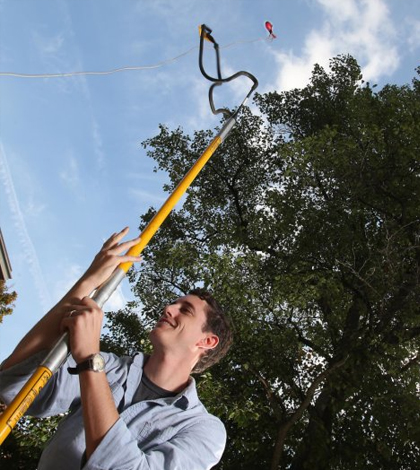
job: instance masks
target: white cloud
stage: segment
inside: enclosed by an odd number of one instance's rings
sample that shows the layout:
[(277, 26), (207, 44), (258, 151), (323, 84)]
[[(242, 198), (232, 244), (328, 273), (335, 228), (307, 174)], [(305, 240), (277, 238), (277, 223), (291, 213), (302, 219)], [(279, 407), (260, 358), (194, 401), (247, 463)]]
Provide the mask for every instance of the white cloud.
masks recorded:
[(407, 21), (408, 39), (408, 45), (411, 51), (413, 51), (417, 49), (420, 43), (420, 20), (415, 20), (411, 18), (410, 17)]
[(324, 13), (325, 17), (319, 28), (311, 30), (305, 39), (303, 50), (298, 55), (294, 51), (275, 53), (275, 57), (280, 69), (275, 85), (276, 89), (284, 90), (304, 86), (308, 83), (314, 64), (317, 63), (328, 69), (329, 59), (339, 54), (351, 54), (356, 58), (361, 66), (364, 79), (368, 81), (377, 80), (382, 76), (392, 74), (397, 68), (399, 64), (399, 58), (396, 43), (396, 31), (384, 0), (343, 0), (339, 2), (335, 0), (317, 0)]

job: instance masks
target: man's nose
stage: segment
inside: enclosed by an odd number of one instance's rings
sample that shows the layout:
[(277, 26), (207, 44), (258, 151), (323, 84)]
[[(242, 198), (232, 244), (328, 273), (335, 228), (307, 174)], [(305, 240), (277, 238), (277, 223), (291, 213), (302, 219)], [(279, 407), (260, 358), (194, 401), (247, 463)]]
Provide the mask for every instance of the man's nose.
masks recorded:
[(171, 305), (169, 305), (164, 308), (164, 314), (170, 317), (173, 317), (174, 311), (172, 307), (174, 306)]

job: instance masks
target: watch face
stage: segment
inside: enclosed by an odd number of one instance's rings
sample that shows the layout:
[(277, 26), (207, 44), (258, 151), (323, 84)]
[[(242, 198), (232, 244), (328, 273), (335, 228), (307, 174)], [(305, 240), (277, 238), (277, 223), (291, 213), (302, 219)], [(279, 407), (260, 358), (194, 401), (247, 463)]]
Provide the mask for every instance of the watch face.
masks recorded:
[(105, 366), (105, 362), (103, 357), (99, 354), (95, 354), (92, 358), (92, 362), (93, 370), (96, 371), (103, 371)]

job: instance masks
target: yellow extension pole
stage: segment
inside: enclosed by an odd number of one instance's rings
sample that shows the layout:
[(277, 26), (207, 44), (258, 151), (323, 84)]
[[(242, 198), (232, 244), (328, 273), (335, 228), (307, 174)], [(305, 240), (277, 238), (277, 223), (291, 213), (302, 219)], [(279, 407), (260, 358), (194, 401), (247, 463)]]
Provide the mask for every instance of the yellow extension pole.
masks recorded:
[(47, 368), (40, 365), (10, 405), (6, 409), (0, 417), (0, 443), (1, 445), (13, 428), (24, 415), (40, 391), (52, 376), (52, 372)]
[[(213, 140), (208, 147), (181, 181), (172, 193), (141, 234), (141, 238), (140, 242), (129, 250), (127, 254), (133, 256), (139, 256), (140, 254), (182, 196), (221, 143), (223, 138), (218, 134)], [(122, 264), (118, 267), (126, 273), (132, 265), (134, 263), (128, 262)], [(229, 130), (233, 127), (234, 121), (229, 129)]]
[[(10, 433), (19, 420), (23, 416), (47, 382), (60, 367), (69, 353), (68, 334), (64, 333), (35, 372), (0, 417), (0, 446)], [(235, 115), (228, 119), (223, 127), (204, 152), (194, 164), (143, 231), (140, 242), (128, 251), (129, 255), (138, 256), (143, 250), (164, 221), (218, 147), (225, 139), (235, 124)], [(92, 297), (101, 308), (108, 299), (134, 263), (128, 262), (120, 265), (103, 285), (99, 287)]]

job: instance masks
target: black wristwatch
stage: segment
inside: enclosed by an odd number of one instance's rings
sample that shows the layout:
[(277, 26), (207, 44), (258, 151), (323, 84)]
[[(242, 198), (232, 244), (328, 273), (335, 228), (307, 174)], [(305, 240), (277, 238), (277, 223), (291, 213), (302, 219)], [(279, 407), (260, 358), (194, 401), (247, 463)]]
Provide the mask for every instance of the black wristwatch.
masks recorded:
[(105, 369), (105, 361), (102, 355), (98, 353), (92, 355), (86, 360), (80, 363), (75, 367), (68, 367), (68, 372), (73, 375), (76, 375), (83, 371), (87, 370), (97, 372), (103, 372)]

